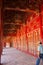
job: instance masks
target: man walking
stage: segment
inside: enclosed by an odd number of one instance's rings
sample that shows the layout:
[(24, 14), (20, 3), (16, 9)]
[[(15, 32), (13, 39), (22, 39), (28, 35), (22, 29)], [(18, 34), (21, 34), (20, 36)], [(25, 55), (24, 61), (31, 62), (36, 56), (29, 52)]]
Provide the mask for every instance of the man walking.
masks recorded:
[(36, 61), (36, 65), (39, 65), (40, 63), (41, 58), (43, 61), (43, 45), (40, 41), (38, 48), (38, 57)]

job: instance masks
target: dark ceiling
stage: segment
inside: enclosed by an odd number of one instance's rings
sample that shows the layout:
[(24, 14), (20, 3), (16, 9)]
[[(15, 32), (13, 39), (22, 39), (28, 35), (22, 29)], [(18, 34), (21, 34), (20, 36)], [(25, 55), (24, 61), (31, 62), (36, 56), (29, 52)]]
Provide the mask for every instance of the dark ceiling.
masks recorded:
[(19, 30), (22, 24), (26, 24), (26, 22), (27, 18), (33, 15), (34, 14), (36, 13), (34, 12), (39, 12), (40, 8), (40, 7), (43, 3), (43, 0), (3, 0), (3, 27), (4, 35), (13, 34), (14, 32), (15, 36), (18, 28)]
[(24, 9), (28, 8), (36, 10), (37, 9), (39, 9), (39, 5), (43, 4), (43, 0), (3, 0), (4, 2), (4, 7), (11, 7), (15, 8), (19, 7), (20, 9)]

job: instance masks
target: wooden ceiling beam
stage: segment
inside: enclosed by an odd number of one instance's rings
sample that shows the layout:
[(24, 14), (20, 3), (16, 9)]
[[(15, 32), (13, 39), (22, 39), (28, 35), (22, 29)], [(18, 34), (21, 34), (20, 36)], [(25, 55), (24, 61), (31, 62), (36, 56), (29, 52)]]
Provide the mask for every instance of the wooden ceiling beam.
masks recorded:
[(28, 12), (26, 13), (30, 12), (33, 13), (37, 13), (37, 11), (31, 10), (27, 8), (28, 9), (26, 9), (14, 8), (5, 7), (4, 10), (10, 10), (17, 11)]

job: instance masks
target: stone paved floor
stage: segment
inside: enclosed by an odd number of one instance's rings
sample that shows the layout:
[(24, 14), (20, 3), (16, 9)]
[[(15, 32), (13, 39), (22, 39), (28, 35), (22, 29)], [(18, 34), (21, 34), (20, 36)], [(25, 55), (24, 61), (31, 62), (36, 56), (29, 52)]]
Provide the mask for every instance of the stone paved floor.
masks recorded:
[(36, 58), (32, 56), (18, 50), (14, 48), (5, 48), (7, 49), (3, 49), (2, 57), (1, 62), (3, 65), (35, 65), (36, 59)]

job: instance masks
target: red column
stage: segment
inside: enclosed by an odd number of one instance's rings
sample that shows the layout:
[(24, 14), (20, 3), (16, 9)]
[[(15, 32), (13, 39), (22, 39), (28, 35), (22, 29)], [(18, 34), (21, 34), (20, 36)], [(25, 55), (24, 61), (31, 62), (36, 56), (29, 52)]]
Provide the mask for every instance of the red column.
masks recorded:
[(2, 9), (2, 0), (0, 0), (0, 65), (1, 65), (1, 60), (2, 48), (2, 30), (1, 27), (2, 29), (1, 25), (2, 21), (1, 15)]
[(42, 23), (41, 22), (42, 26), (42, 43), (43, 41), (43, 5), (41, 5), (41, 11)]
[(43, 20), (43, 12), (42, 14), (43, 10), (43, 5), (41, 5), (40, 8), (40, 28), (41, 38), (42, 44), (43, 42), (43, 29), (42, 27), (43, 23), (42, 25), (43, 21), (42, 18)]
[(1, 62), (1, 46), (2, 48), (1, 44), (2, 46), (1, 41), (1, 7), (0, 10), (0, 64)]

